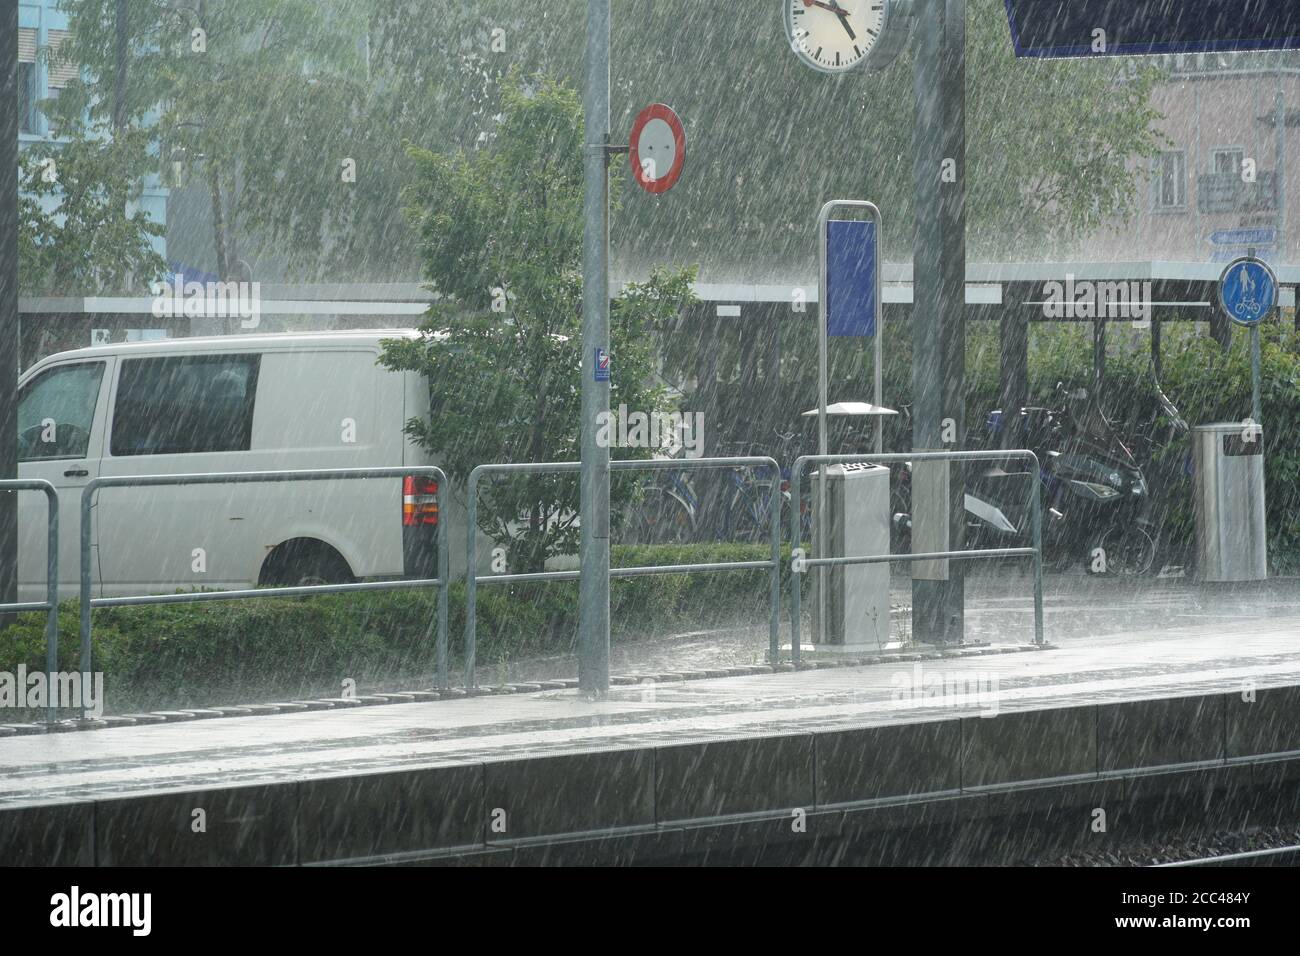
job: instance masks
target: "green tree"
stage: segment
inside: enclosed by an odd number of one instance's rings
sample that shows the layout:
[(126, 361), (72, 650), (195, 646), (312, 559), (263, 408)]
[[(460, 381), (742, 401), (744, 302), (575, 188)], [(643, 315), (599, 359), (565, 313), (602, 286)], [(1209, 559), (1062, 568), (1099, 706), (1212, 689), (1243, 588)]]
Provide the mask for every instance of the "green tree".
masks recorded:
[[(578, 458), (581, 378), (582, 236), (582, 111), (575, 93), (546, 78), (530, 84), (516, 77), (502, 88), (499, 124), (487, 147), (473, 152), (438, 153), (411, 146), (417, 174), (408, 191), (408, 215), (418, 237), (426, 277), (442, 300), (430, 308), (418, 339), (389, 342), (382, 361), (392, 369), (421, 371), (431, 384), (432, 418), (408, 422), (407, 431), (423, 446), (438, 454), (450, 477), (460, 483), (479, 463), (564, 461)], [(549, 555), (573, 552), (577, 534), (577, 486), (573, 476), (539, 475), (488, 484), (482, 489), (481, 528), (496, 540), (508, 543), (511, 569), (538, 570)], [(646, 281), (628, 286), (613, 302), (611, 312), (613, 375), (611, 405), (649, 413), (664, 407), (664, 390), (654, 383), (653, 332), (672, 320), (691, 298), (692, 269), (658, 270)]]
[(19, 234), (19, 273), (24, 295), (142, 292), (165, 272), (165, 263), (151, 243), (163, 234), (162, 227), (151, 221), (135, 205), (140, 196), (144, 176), (154, 165), (145, 150), (147, 134), (140, 130), (128, 130), (111, 140), (98, 131), (78, 128), (60, 142), (41, 143), (24, 150), (20, 157)]
[(216, 270), (224, 279), (232, 273), (238, 239), (253, 239), (301, 267), (318, 263), (324, 251), (339, 259), (352, 254), (351, 235), (369, 236), (362, 224), (371, 208), (365, 192), (383, 180), (365, 149), (374, 140), (364, 123), (369, 95), (377, 88), (369, 80), (365, 41), (370, 0), (197, 0), (190, 6), (166, 0), (127, 0), (125, 64), (116, 43), (118, 0), (60, 0), (69, 17), (72, 39), (60, 48), (59, 57), (80, 66), (86, 79), (64, 91), (81, 99), (93, 118), (128, 122), (147, 128), (161, 166), (169, 173), (202, 183), (209, 195)]

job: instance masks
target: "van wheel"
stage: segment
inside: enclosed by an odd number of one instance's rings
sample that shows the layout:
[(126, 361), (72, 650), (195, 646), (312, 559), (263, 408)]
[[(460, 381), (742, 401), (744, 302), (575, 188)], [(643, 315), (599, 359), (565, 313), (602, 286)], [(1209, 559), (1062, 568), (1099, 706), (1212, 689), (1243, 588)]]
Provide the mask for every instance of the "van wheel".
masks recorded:
[(345, 559), (333, 548), (322, 542), (311, 539), (292, 539), (277, 546), (265, 560), (259, 579), (259, 585), (285, 587), (353, 583), (355, 578)]

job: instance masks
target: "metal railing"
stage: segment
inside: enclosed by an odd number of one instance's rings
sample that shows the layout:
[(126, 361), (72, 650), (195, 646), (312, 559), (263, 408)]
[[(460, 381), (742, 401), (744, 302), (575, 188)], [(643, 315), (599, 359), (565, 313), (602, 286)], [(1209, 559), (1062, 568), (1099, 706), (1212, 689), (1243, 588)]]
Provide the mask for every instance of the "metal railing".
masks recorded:
[(57, 614), (58, 592), (58, 529), (59, 507), (57, 491), (51, 483), (42, 479), (0, 479), (0, 491), (38, 490), (45, 493), (47, 500), (47, 543), (46, 600), (42, 602), (21, 602), (0, 604), (0, 613), (36, 611), (47, 611), (46, 638), (47, 720), (53, 724), (56, 714), (56, 689), (59, 685), (56, 676), (58, 668), (58, 635)]
[[(948, 462), (1025, 460), (1032, 464), (1031, 525), (1032, 547), (985, 549), (827, 558), (829, 557), (799, 558), (800, 566), (807, 568), (868, 564), (938, 560), (963, 560), (1000, 557), (1033, 557), (1035, 644), (1044, 644), (1042, 582), (1042, 512), (1040, 467), (1036, 454), (1027, 450), (971, 451), (802, 456), (795, 461), (791, 476), (791, 501), (799, 501), (802, 471), (809, 465), (864, 463), (882, 465), (907, 462), (944, 461)], [(801, 574), (792, 574), (791, 595), (792, 634), (791, 643), (791, 661), (798, 665), (801, 646)], [(791, 527), (792, 555), (800, 546), (799, 510), (793, 508)], [(824, 613), (827, 603), (823, 601), (821, 605)]]
[(254, 472), (199, 473), (183, 475), (119, 476), (93, 478), (83, 489), (81, 501), (80, 556), (80, 617), (81, 663), (83, 675), (89, 675), (92, 656), (92, 609), (99, 607), (157, 604), (191, 603), (207, 601), (405, 589), (435, 586), (439, 588), (436, 635), (438, 682), (440, 687), (447, 687), (448, 654), (447, 641), (449, 566), (449, 546), (444, 509), (440, 508), (437, 538), (438, 577), (430, 579), (407, 579), (327, 585), (313, 585), (103, 598), (92, 598), (91, 561), (92, 538), (90, 517), (93, 499), (103, 488), (211, 484), (273, 483), (300, 481), (385, 479), (411, 476), (437, 478), (441, 494), (449, 485), (441, 468), (427, 466)]
[[(764, 456), (749, 457), (614, 461), (609, 464), (612, 471), (670, 471), (691, 468), (770, 468), (773, 476), (769, 506), (771, 514), (771, 556), (769, 560), (614, 568), (609, 570), (610, 578), (662, 574), (682, 574), (720, 571), (770, 569), (770, 659), (774, 669), (779, 664), (781, 472), (775, 459)], [(475, 688), (477, 587), (481, 584), (508, 583), (522, 581), (575, 581), (581, 576), (578, 570), (486, 575), (477, 575), (477, 534), (478, 482), (484, 474), (514, 475), (543, 473), (554, 474), (580, 472), (580, 462), (556, 463), (489, 464), (476, 466), (470, 473), (467, 484), (467, 549), (465, 649), (465, 684), (467, 689)]]

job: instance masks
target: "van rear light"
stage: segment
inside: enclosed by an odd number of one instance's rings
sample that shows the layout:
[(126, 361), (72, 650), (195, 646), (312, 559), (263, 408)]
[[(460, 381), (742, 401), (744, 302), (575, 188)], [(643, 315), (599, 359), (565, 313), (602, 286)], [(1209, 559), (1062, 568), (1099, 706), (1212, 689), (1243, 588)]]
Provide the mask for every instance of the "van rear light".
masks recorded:
[(439, 488), (436, 480), (415, 476), (407, 476), (403, 478), (402, 521), (403, 526), (436, 525), (438, 521), (439, 506), (437, 497)]

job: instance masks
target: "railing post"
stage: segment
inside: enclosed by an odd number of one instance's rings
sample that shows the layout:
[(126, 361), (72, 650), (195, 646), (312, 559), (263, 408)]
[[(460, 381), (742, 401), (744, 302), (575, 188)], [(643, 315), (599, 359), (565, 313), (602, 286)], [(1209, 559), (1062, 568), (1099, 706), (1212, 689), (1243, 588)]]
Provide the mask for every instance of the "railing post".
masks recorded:
[(81, 499), (80, 544), (80, 602), (79, 606), (80, 656), (82, 691), (79, 709), (81, 719), (85, 719), (85, 688), (91, 677), (92, 652), (91, 643), (92, 611), (91, 598), (91, 548), (92, 540), (91, 517), (92, 500), (99, 486), (99, 478), (89, 481), (83, 490)]
[[(806, 457), (798, 457), (792, 467), (791, 487), (792, 491), (791, 546), (792, 555), (791, 572), (791, 618), (792, 622), (791, 655), (791, 663), (797, 667), (800, 659), (801, 641), (801, 600), (802, 572), (796, 573), (794, 569), (795, 552), (801, 548), (801, 487), (802, 471), (806, 463)], [(773, 661), (774, 670), (778, 662)]]
[[(440, 689), (447, 690), (449, 680), (448, 639), (449, 589), (451, 572), (449, 535), (445, 520), (446, 509), (440, 503), (439, 512), (438, 539), (438, 571), (439, 587), (437, 617), (437, 684)], [(439, 469), (441, 502), (446, 503), (450, 497), (450, 489), (446, 474)]]
[(477, 489), (480, 473), (485, 466), (479, 465), (472, 470), (467, 481), (467, 520), (466, 619), (464, 641), (465, 665), (465, 685), (467, 693), (472, 691), (475, 686), (477, 558), (476, 551), (477, 502)]
[(58, 592), (59, 582), (58, 573), (59, 509), (58, 494), (51, 485), (44, 489), (47, 499), (47, 543), (46, 600), (49, 605), (46, 626), (48, 698), (47, 723), (55, 722), (57, 708), (55, 702), (56, 675), (58, 670)]
[[(780, 663), (780, 639), (779, 635), (781, 555), (780, 545), (781, 499), (781, 483), (780, 464), (772, 460), (773, 474), (770, 498), (771, 504), (771, 532), (772, 566), (770, 582), (770, 659), (775, 667)], [(797, 502), (793, 507), (797, 517)]]
[(1033, 561), (1034, 589), (1035, 643), (1040, 646), (1045, 643), (1044, 632), (1043, 587), (1042, 576), (1043, 556), (1042, 533), (1042, 495), (1041, 466), (1036, 456), (1031, 453), (1030, 460), (1032, 469), (1031, 478), (1031, 522), (1035, 555)]

